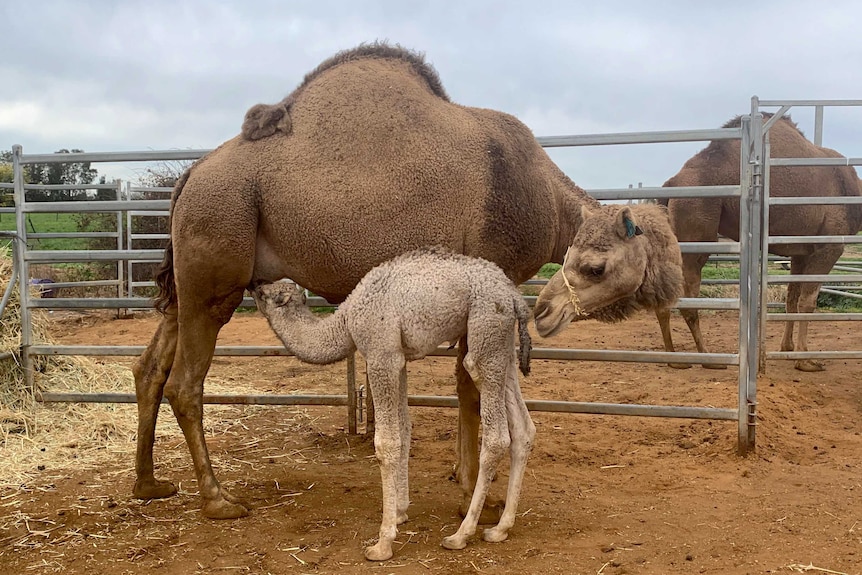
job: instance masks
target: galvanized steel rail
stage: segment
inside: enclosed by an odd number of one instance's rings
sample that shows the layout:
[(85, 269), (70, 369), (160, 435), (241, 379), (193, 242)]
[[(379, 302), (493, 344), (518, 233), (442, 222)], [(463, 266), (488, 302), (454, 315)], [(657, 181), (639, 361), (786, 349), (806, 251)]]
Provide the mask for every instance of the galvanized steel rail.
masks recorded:
[[(780, 117), (794, 107), (813, 107), (815, 112), (815, 124), (814, 143), (822, 147), (824, 110), (829, 107), (862, 107), (862, 100), (762, 100), (752, 97), (752, 114), (758, 113), (761, 107), (778, 107), (779, 109), (765, 125), (762, 143), (765, 154), (763, 197), (765, 207), (762, 214), (762, 226), (761, 251), (766, 254), (770, 245), (815, 244), (862, 244), (862, 236), (835, 235), (831, 236), (769, 236), (769, 207), (788, 205), (853, 205), (862, 204), (862, 196), (818, 197), (769, 197), (769, 172), (772, 167), (862, 166), (862, 158), (771, 158), (768, 130)], [(766, 323), (770, 321), (823, 321), (827, 319), (839, 321), (862, 321), (862, 313), (827, 314), (821, 313), (797, 313), (767, 314), (766, 288), (770, 284), (814, 282), (821, 283), (862, 283), (862, 274), (777, 275), (768, 273), (767, 260), (763, 258), (761, 272), (765, 286), (761, 294), (761, 314), (760, 325), (762, 342)], [(862, 355), (860, 351), (842, 351), (768, 352), (764, 349), (761, 353), (760, 369), (765, 371), (766, 359), (859, 359)], [(843, 291), (830, 286), (820, 291), (852, 298), (862, 298), (859, 294)], [(856, 270), (837, 265), (832, 269)], [(862, 289), (857, 286), (844, 289)]]
[[(708, 363), (740, 366), (738, 408), (640, 405), (527, 400), (530, 409), (536, 411), (717, 419), (739, 422), (739, 450), (744, 452), (754, 447), (755, 396), (752, 381), (754, 374), (748, 367), (752, 328), (750, 286), (743, 282), (740, 299), (703, 299), (681, 300), (679, 307), (739, 310), (740, 316), (740, 352), (736, 354), (673, 353), (614, 350), (534, 349), (531, 356), (537, 359), (663, 363), (670, 362)], [(695, 196), (741, 198), (743, 207), (747, 205), (751, 139), (748, 133), (748, 121), (739, 128), (550, 137), (537, 139), (544, 147), (631, 144), (742, 139), (742, 185), (716, 187), (605, 189), (589, 192), (598, 199), (658, 198)], [(24, 155), (19, 145), (13, 151), (18, 229), (24, 232), (23, 219), (27, 213), (70, 211), (105, 212), (166, 212), (170, 200), (145, 200), (119, 199), (115, 201), (55, 202), (49, 205), (25, 202), (22, 166), (29, 163), (68, 162), (111, 162), (197, 159), (210, 150), (126, 152)], [(81, 308), (102, 309), (151, 307), (145, 298), (79, 298), (33, 299), (22, 289), (23, 311), (22, 355), (27, 379), (32, 386), (32, 355), (139, 355), (144, 346), (69, 346), (43, 345), (33, 342), (30, 327), (30, 311), (37, 308), (70, 309)], [(40, 252), (26, 249), (26, 242), (20, 242), (18, 253), (24, 277), (29, 277), (30, 262), (49, 263), (60, 261), (159, 261), (163, 251), (126, 249)], [(349, 429), (355, 432), (355, 371), (352, 362), (348, 366), (348, 395), (301, 396), (293, 395), (204, 395), (205, 402), (292, 405), (348, 405)], [(747, 227), (752, 220), (744, 212), (741, 222), (743, 229), (741, 242), (708, 242), (683, 244), (683, 251), (700, 253), (747, 254), (747, 238), (755, 237)], [(42, 392), (41, 401), (134, 402), (134, 394), (89, 394)], [(216, 355), (255, 355), (280, 356), (289, 355), (281, 346), (231, 346), (216, 348)], [(412, 396), (409, 404), (420, 406), (455, 407), (458, 398)], [(456, 351), (440, 348), (433, 355), (454, 356)], [(742, 269), (749, 265), (743, 257)]]

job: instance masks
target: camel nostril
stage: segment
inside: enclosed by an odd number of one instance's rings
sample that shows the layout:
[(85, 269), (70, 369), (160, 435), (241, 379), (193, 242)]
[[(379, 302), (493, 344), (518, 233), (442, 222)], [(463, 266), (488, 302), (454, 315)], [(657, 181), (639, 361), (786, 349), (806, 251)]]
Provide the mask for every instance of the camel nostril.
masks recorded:
[(545, 315), (548, 310), (548, 305), (544, 302), (537, 301), (534, 307), (533, 311), (534, 319), (539, 319)]
[(602, 277), (605, 272), (605, 265), (603, 264), (593, 265), (595, 264), (585, 264), (580, 267), (579, 273), (584, 277), (597, 279)]

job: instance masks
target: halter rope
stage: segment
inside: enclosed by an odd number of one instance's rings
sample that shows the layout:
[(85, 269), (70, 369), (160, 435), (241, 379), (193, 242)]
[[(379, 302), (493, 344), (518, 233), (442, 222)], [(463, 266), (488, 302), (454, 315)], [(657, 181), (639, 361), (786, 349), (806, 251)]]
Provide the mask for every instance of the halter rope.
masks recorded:
[(577, 316), (585, 315), (582, 307), (581, 309), (579, 297), (566, 276), (565, 271), (568, 255), (568, 249), (564, 257), (563, 265), (560, 271), (561, 276), (565, 285), (569, 292), (569, 300), (574, 309)]

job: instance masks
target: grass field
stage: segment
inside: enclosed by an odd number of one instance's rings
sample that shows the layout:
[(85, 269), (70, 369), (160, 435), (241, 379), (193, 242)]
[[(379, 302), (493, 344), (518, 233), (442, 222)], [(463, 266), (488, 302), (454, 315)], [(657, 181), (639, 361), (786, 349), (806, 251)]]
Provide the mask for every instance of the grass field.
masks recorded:
[[(27, 215), (27, 233), (73, 233), (79, 231), (78, 226), (77, 214), (63, 213), (33, 213)], [(42, 239), (33, 239), (28, 242), (30, 249), (47, 250), (75, 250), (88, 248), (88, 240), (84, 238), (44, 238)], [(16, 230), (15, 215), (3, 212), (0, 216), (0, 230)]]

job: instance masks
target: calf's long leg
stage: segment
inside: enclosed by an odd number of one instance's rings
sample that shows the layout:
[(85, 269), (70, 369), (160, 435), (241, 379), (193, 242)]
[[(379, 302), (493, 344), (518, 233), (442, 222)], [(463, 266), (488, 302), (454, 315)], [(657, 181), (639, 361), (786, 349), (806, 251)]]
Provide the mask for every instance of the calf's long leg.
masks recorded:
[[(459, 422), (457, 441), (458, 448), (456, 468), (456, 475), (461, 489), (462, 497), (458, 512), (462, 517), (466, 515), (473, 497), (473, 491), (478, 477), (479, 455), (479, 423), (480, 395), (479, 390), (463, 364), (468, 350), (467, 336), (461, 338), (458, 348), (459, 352), (456, 368), (457, 392), (459, 407)], [(502, 502), (493, 498), (487, 498), (479, 522), (484, 523), (497, 523), (503, 506)]]
[[(366, 548), (365, 555), (367, 559), (377, 561), (387, 560), (393, 556), (392, 544), (397, 534), (399, 473), (403, 451), (401, 434), (403, 429), (400, 419), (402, 397), (399, 398), (401, 373), (405, 368), (405, 359), (394, 354), (376, 354), (366, 358), (368, 378), (371, 387), (375, 411), (375, 434), (374, 439), (375, 453), (380, 465), (382, 492), (382, 516), (377, 543)], [(406, 404), (406, 395), (402, 399)]]
[(442, 546), (448, 549), (464, 549), (468, 540), (475, 532), (486, 497), (490, 488), (491, 480), (498, 464), (509, 444), (509, 436), (506, 423), (505, 404), (505, 366), (494, 371), (488, 369), (484, 366), (477, 366), (473, 359), (472, 352), (468, 352), (464, 358), (465, 367), (478, 382), (480, 373), (483, 392), (480, 409), (483, 426), (482, 443), (477, 478), (470, 503), (464, 518), (456, 533), (443, 539)]
[(499, 523), (492, 528), (486, 529), (483, 534), (483, 539), (490, 542), (500, 542), (507, 538), (509, 529), (514, 525), (527, 461), (532, 450), (536, 429), (531, 419), (519, 387), (515, 357), (513, 353), (510, 363), (506, 385), (506, 415), (510, 439), (510, 473), (505, 506)]

